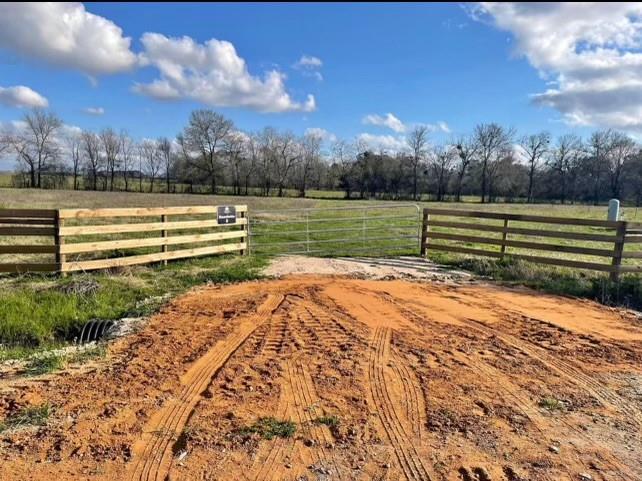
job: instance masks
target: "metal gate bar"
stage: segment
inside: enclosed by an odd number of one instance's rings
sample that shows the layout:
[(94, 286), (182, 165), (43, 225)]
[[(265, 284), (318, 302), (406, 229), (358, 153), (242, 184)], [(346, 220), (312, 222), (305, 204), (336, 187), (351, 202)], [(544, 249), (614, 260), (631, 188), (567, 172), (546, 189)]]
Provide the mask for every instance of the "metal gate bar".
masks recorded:
[(418, 254), (421, 241), (421, 228), (420, 207), (415, 204), (386, 204), (350, 207), (288, 209), (257, 211), (252, 212), (249, 218), (250, 226), (249, 246), (253, 253), (338, 255), (355, 252), (369, 252), (381, 254), (388, 252)]

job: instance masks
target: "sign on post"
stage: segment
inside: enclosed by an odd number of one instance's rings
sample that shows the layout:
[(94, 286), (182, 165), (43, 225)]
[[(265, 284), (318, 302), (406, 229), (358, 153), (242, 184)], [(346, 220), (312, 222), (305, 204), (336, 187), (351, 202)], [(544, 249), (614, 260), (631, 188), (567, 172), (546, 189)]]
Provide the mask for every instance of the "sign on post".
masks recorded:
[(235, 206), (218, 206), (217, 211), (217, 220), (218, 224), (236, 224), (236, 210)]

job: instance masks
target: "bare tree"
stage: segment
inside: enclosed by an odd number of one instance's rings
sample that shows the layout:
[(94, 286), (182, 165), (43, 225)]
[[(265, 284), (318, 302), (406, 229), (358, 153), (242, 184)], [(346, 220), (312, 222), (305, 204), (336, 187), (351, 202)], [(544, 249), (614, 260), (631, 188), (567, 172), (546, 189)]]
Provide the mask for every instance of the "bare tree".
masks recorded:
[(478, 145), (474, 140), (474, 138), (467, 136), (461, 136), (455, 142), (458, 161), (456, 191), (456, 201), (461, 202), (461, 197), (464, 179), (469, 168), (476, 156), (478, 151)]
[(555, 172), (559, 182), (559, 197), (562, 204), (566, 202), (570, 185), (572, 180), (572, 177), (579, 163), (581, 155), (583, 149), (581, 139), (572, 133), (560, 136), (550, 154), (548, 163), (550, 168)]
[(587, 160), (588, 173), (592, 180), (593, 202), (595, 206), (599, 203), (602, 184), (602, 176), (608, 162), (609, 152), (613, 144), (613, 138), (614, 134), (613, 130), (609, 129), (594, 132), (591, 136), (588, 143), (590, 156)]
[(81, 132), (81, 145), (85, 171), (90, 183), (92, 190), (97, 190), (97, 184), (101, 166), (100, 149), (100, 138), (94, 133), (86, 130)]
[(638, 149), (634, 141), (626, 135), (614, 131), (606, 156), (612, 198), (619, 198), (620, 196), (623, 178), (623, 172), (627, 164), (633, 157), (637, 153)]
[(288, 132), (278, 135), (274, 146), (275, 150), (273, 160), (274, 169), (278, 190), (278, 196), (282, 198), (288, 177), (294, 166), (299, 163), (302, 156), (300, 146), (292, 133)]
[(10, 136), (7, 132), (1, 131), (0, 132), (0, 156), (10, 151), (12, 145), (11, 142)]
[(41, 179), (42, 173), (58, 159), (59, 147), (55, 138), (56, 132), (62, 127), (62, 122), (55, 114), (39, 109), (35, 109), (23, 116), (23, 124), (17, 133), (9, 137), (8, 141), (13, 147), (18, 157), (18, 160), (26, 166), (29, 174), (30, 186), (40, 188), (42, 184)]
[(245, 153), (242, 157), (244, 164), (243, 174), (244, 186), (244, 194), (248, 196), (248, 192), (250, 180), (256, 171), (258, 167), (261, 155), (261, 146), (259, 137), (255, 134), (250, 134), (244, 143)]
[(166, 184), (166, 192), (169, 193), (170, 191), (171, 175), (173, 167), (173, 162), (174, 158), (172, 154), (172, 144), (168, 138), (164, 137), (160, 137), (157, 141), (157, 152), (160, 157), (161, 162), (164, 171)]
[(514, 132), (512, 129), (507, 129), (495, 123), (480, 124), (475, 127), (474, 138), (478, 146), (477, 156), (478, 156), (481, 168), (480, 184), (481, 202), (484, 203), (488, 192), (489, 182), (489, 169), (493, 163), (498, 162), (510, 147)]
[[(143, 171), (150, 181), (149, 192), (153, 192), (155, 180), (157, 177), (162, 165), (162, 159), (159, 153), (158, 146), (153, 140), (145, 139), (139, 144), (139, 154), (141, 159)], [(142, 183), (141, 185), (141, 193), (142, 191)]]
[(121, 130), (119, 137), (120, 149), (119, 147), (120, 155), (120, 164), (122, 172), (125, 189), (126, 193), (129, 189), (129, 178), (131, 170), (132, 170), (136, 153), (136, 147), (135, 143), (125, 130)]
[(105, 159), (106, 168), (109, 175), (109, 190), (113, 192), (115, 172), (118, 167), (120, 144), (120, 138), (112, 128), (107, 128), (102, 130), (99, 134)]
[(73, 189), (78, 190), (79, 186), (79, 182), (78, 182), (82, 165), (81, 163), (82, 157), (82, 140), (80, 135), (74, 132), (69, 134), (65, 137), (69, 158), (71, 162), (71, 166), (73, 181)]
[(421, 166), (427, 151), (428, 145), (428, 128), (425, 126), (417, 126), (409, 133), (406, 140), (412, 156), (410, 157), (413, 180), (413, 199), (418, 199), (418, 179)]
[(259, 135), (259, 142), (260, 160), (258, 169), (260, 177), (262, 178), (261, 186), (263, 195), (269, 196), (272, 188), (273, 174), (273, 167), (276, 162), (276, 156), (278, 140), (278, 133), (274, 128), (266, 127)]
[(219, 159), (226, 137), (233, 131), (233, 123), (221, 115), (211, 110), (197, 110), (192, 112), (189, 122), (182, 135), (182, 141), (186, 148), (184, 149), (193, 166), (205, 173), (210, 180), (212, 194), (216, 194), (217, 177), (220, 166)]
[(539, 133), (525, 136), (520, 139), (520, 145), (526, 158), (529, 170), (528, 175), (529, 183), (528, 181), (527, 202), (530, 203), (533, 201), (533, 187), (535, 174), (548, 150), (551, 138), (550, 133), (543, 131)]
[(339, 169), (339, 185), (345, 192), (346, 199), (350, 199), (353, 190), (355, 186), (353, 176), (354, 163), (356, 156), (354, 150), (354, 146), (344, 140), (339, 139), (334, 142), (331, 149), (332, 161)]
[(226, 138), (224, 142), (224, 149), (227, 160), (232, 172), (232, 177), (233, 191), (234, 195), (240, 195), (241, 187), (241, 177), (244, 163), (245, 143), (245, 135), (240, 132), (236, 131), (230, 133)]
[(436, 200), (443, 202), (452, 170), (452, 165), (457, 154), (455, 148), (451, 145), (443, 145), (441, 146), (437, 146), (432, 153), (430, 161), (430, 167), (434, 174), (437, 185), (437, 193)]
[(297, 169), (298, 173), (296, 181), (298, 182), (299, 197), (305, 197), (308, 181), (312, 170), (321, 161), (321, 148), (322, 138), (319, 134), (311, 133), (307, 133), (301, 141), (301, 157)]

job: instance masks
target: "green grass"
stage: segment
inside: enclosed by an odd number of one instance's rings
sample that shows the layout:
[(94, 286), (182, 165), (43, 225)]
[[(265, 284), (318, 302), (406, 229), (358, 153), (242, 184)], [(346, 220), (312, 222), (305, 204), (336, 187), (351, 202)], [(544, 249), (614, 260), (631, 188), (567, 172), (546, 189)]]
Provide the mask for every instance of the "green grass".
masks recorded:
[[(92, 319), (113, 319), (148, 315), (157, 310), (168, 297), (179, 294), (196, 285), (210, 282), (217, 283), (239, 282), (257, 278), (265, 260), (255, 256), (217, 256), (172, 263), (166, 267), (139, 267), (116, 274), (105, 272), (73, 275), (67, 278), (52, 276), (24, 276), (4, 279), (0, 285), (0, 360), (15, 357), (22, 357), (72, 339), (77, 336), (82, 325)], [(79, 284), (96, 285), (87, 292), (74, 288)]]
[(35, 376), (50, 373), (62, 369), (66, 363), (66, 359), (64, 355), (51, 352), (45, 352), (33, 356), (25, 363), (25, 374)]
[(11, 415), (7, 417), (4, 421), (0, 422), (0, 432), (10, 429), (17, 429), (30, 426), (42, 426), (46, 424), (51, 414), (51, 408), (49, 404), (42, 404), (42, 405), (23, 408)]
[(336, 416), (319, 416), (321, 417), (317, 417), (314, 421), (316, 424), (320, 424), (325, 425), (331, 429), (335, 429), (339, 426), (340, 422), (339, 418)]
[[(178, 294), (195, 285), (209, 282), (222, 283), (255, 279), (265, 259), (261, 257), (214, 257), (170, 263), (167, 267), (148, 266), (121, 270), (116, 273), (75, 274), (66, 279), (46, 275), (0, 276), (0, 360), (28, 356), (34, 352), (55, 347), (74, 337), (85, 322), (94, 318), (107, 319), (145, 315), (155, 311), (168, 297)], [(1, 207), (76, 208), (187, 205), (248, 204), (250, 218), (271, 221), (293, 220), (292, 215), (282, 212), (256, 214), (261, 210), (352, 207), (357, 210), (311, 211), (309, 233), (305, 223), (286, 222), (253, 227), (253, 254), (270, 254), (305, 249), (304, 239), (318, 240), (319, 255), (418, 255), (417, 238), (408, 237), (401, 246), (397, 238), (404, 235), (414, 236), (418, 227), (418, 219), (384, 219), (387, 215), (409, 214), (413, 209), (401, 209), (395, 201), (344, 201), (334, 192), (326, 195), (332, 199), (215, 196), (207, 195), (39, 190), (35, 189), (0, 189)], [(624, 276), (619, 284), (610, 283), (605, 275), (596, 272), (550, 267), (519, 261), (473, 258), (429, 250), (431, 259), (493, 278), (504, 283), (525, 285), (548, 292), (591, 298), (603, 303), (642, 308), (642, 287), (639, 276)], [(596, 219), (605, 219), (606, 206), (534, 204), (478, 204), (466, 198), (462, 204), (422, 202), (419, 207), (475, 210)], [(610, 263), (609, 259), (601, 259), (591, 256), (530, 250), (508, 247), (507, 253), (545, 256), (584, 261)], [(611, 244), (561, 239), (528, 238), (511, 234), (510, 239), (607, 249), (613, 249)], [(499, 238), (502, 234), (447, 228), (434, 228), (435, 232), (474, 235)], [(590, 233), (606, 233), (600, 228), (546, 225), (546, 229)], [(642, 221), (642, 211), (624, 206), (621, 217), (630, 221)], [(497, 251), (500, 247), (474, 242), (453, 242), (465, 247)], [(369, 210), (366, 222), (357, 218), (362, 216), (361, 206), (387, 205), (395, 208)], [(440, 219), (498, 225), (501, 221), (443, 217)], [(511, 222), (512, 227), (543, 228), (541, 224), (525, 222)], [(0, 238), (0, 243), (18, 243), (18, 238)], [(35, 243), (52, 243), (50, 238), (34, 238)], [(267, 245), (273, 242), (299, 243), (274, 247)], [(310, 191), (312, 197), (326, 197), (323, 193)], [(375, 237), (395, 237), (387, 240), (371, 240)], [(641, 250), (641, 243), (627, 248)], [(0, 255), (0, 262), (7, 262), (6, 256)], [(351, 229), (355, 231), (331, 231), (335, 229)], [(367, 231), (364, 241), (363, 225)], [(329, 221), (315, 222), (329, 217)]]
[(276, 437), (285, 438), (289, 438), (293, 436), (296, 431), (296, 425), (293, 421), (279, 420), (273, 417), (262, 417), (249, 426), (243, 427), (238, 430), (238, 433), (244, 436), (253, 434), (257, 434), (264, 439), (270, 440)]
[(540, 408), (545, 409), (551, 412), (560, 411), (564, 411), (565, 407), (563, 402), (552, 397), (545, 397), (539, 400), (538, 405)]
[(432, 259), (440, 263), (472, 272), (478, 275), (492, 278), (505, 284), (522, 285), (549, 293), (588, 298), (607, 305), (618, 305), (636, 309), (642, 309), (642, 277), (635, 275), (625, 275), (621, 277), (619, 282), (612, 282), (605, 276), (579, 270), (564, 268), (546, 267), (526, 261), (507, 258), (503, 260), (484, 258), (469, 258), (452, 256), (436, 255)]
[(106, 345), (103, 343), (99, 343), (92, 346), (85, 348), (79, 350), (71, 353), (66, 356), (66, 362), (73, 364), (83, 364), (91, 361), (96, 360), (102, 359), (106, 357), (107, 353)]

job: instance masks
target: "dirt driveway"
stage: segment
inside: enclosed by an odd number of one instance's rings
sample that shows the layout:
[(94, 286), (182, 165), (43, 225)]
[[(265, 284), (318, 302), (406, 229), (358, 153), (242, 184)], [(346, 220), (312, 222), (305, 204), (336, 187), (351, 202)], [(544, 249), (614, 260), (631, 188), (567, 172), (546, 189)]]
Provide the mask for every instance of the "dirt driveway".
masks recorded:
[[(315, 275), (198, 289), (172, 302), (138, 333), (118, 340), (110, 347), (108, 358), (80, 372), (59, 374), (35, 380), (4, 379), (0, 383), (0, 419), (24, 406), (50, 403), (53, 412), (47, 426), (0, 433), (0, 479), (5, 480), (327, 480), (506, 480), (641, 480), (642, 472), (642, 323), (635, 314), (602, 307), (593, 303), (483, 285), (359, 279)], [(286, 433), (261, 431), (264, 426), (289, 427)]]

